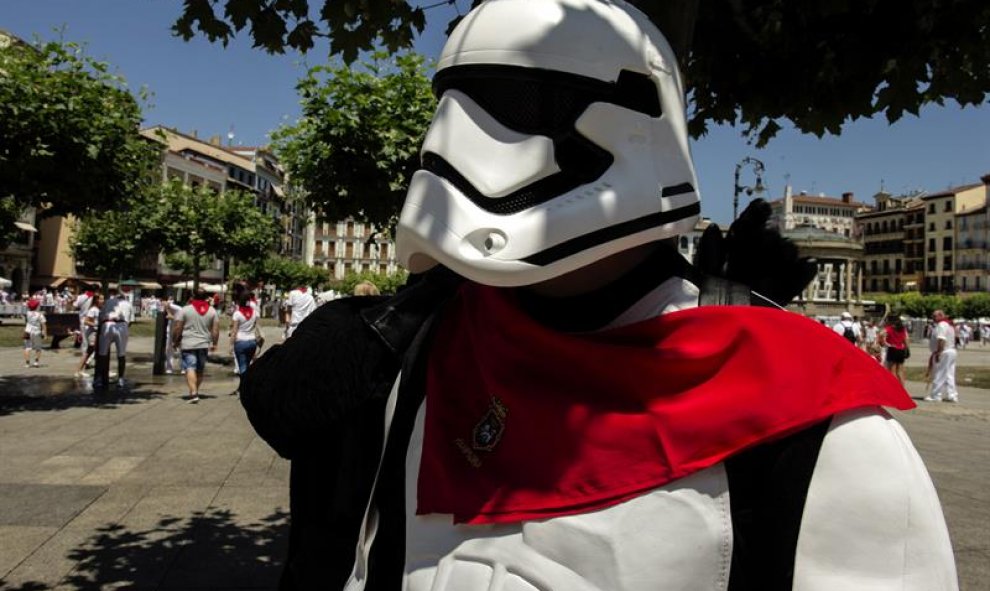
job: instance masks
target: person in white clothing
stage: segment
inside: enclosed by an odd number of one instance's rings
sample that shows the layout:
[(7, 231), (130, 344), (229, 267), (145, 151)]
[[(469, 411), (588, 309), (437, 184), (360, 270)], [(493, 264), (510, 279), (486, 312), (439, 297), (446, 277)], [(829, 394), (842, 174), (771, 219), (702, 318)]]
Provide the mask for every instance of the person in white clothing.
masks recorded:
[(931, 352), (931, 357), (929, 361), (929, 370), (932, 374), (932, 381), (926, 401), (945, 401), (955, 403), (959, 401), (955, 377), (957, 354), (955, 346), (955, 329), (942, 310), (934, 310), (933, 317), (935, 324), (929, 344)]
[(163, 312), (167, 318), (165, 335), (167, 335), (165, 346), (165, 374), (171, 374), (175, 372), (175, 359), (178, 354), (178, 349), (175, 348), (171, 336), (175, 319), (181, 314), (182, 307), (175, 302), (173, 296), (169, 295), (162, 303), (163, 307)]
[[(126, 356), (129, 334), (129, 324), (134, 321), (134, 311), (127, 295), (119, 292), (115, 289), (110, 289), (111, 296), (103, 307), (100, 314), (101, 330), (99, 345), (97, 354), (108, 366), (111, 343), (115, 346), (117, 358), (117, 382), (122, 388), (125, 384)], [(102, 380), (94, 380), (94, 385), (103, 386)]]
[(87, 290), (80, 293), (73, 301), (74, 310), (78, 313), (80, 326), (79, 330), (81, 336), (80, 351), (83, 358), (87, 358), (91, 357), (89, 350), (89, 343), (87, 337), (87, 328), (85, 324), (85, 317), (93, 301), (94, 295), (93, 291)]
[(24, 345), (24, 359), (25, 367), (29, 367), (33, 364), (30, 361), (31, 351), (35, 353), (34, 367), (40, 367), (40, 363), (42, 348), (42, 344), (47, 335), (46, 317), (44, 313), (38, 310), (41, 302), (35, 298), (28, 301), (27, 305), (28, 311), (25, 316)]
[(84, 373), (87, 365), (95, 350), (96, 342), (96, 337), (99, 327), (99, 315), (102, 304), (102, 296), (99, 294), (93, 294), (88, 300), (89, 304), (89, 308), (82, 313), (82, 344), (81, 348), (83, 353), (75, 375), (78, 377), (84, 377), (88, 374)]
[(863, 342), (861, 329), (859, 323), (854, 321), (852, 315), (847, 311), (843, 311), (840, 317), (840, 321), (832, 327), (833, 331), (844, 337), (852, 344), (859, 347)]
[(291, 337), (298, 325), (316, 309), (317, 305), (311, 289), (305, 286), (295, 288), (289, 293), (285, 303), (285, 308), (284, 315), (286, 327), (285, 332), (285, 339)]

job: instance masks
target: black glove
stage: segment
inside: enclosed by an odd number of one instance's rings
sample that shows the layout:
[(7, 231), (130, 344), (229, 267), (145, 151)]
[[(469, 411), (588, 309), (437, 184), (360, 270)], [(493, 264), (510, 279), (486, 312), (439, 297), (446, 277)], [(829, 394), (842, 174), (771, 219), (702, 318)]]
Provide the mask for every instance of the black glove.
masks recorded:
[(817, 262), (814, 258), (798, 256), (798, 250), (794, 243), (781, 235), (778, 230), (767, 226), (771, 213), (771, 206), (762, 199), (754, 199), (730, 227), (727, 236), (723, 237), (720, 228), (713, 223), (703, 232), (695, 262), (696, 267), (706, 275), (720, 277), (746, 285), (752, 290), (770, 299), (779, 305), (784, 306), (800, 293), (817, 274)]

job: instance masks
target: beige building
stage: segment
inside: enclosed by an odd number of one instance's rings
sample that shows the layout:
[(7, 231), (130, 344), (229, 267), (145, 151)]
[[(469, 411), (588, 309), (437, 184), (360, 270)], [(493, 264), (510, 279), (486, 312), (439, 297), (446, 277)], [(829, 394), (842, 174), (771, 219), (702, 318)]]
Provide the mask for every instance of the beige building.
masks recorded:
[(875, 194), (876, 207), (871, 211), (856, 213), (854, 235), (862, 236), (863, 248), (864, 289), (868, 292), (900, 292), (906, 290), (917, 290), (920, 283), (923, 257), (924, 205), (919, 197), (895, 197), (883, 192)]
[(923, 196), (925, 219), (925, 247), (924, 280), (922, 291), (931, 292), (954, 293), (958, 288), (956, 281), (956, 214), (974, 210), (986, 204), (987, 185), (981, 183), (952, 188), (944, 191)]
[(372, 225), (350, 219), (336, 222), (317, 222), (311, 225), (312, 230), (308, 234), (306, 260), (308, 264), (327, 269), (333, 278), (341, 279), (349, 273), (371, 272), (381, 275), (391, 275), (400, 270), (395, 257), (395, 245), (387, 231), (380, 231)]
[(855, 201), (854, 194), (850, 192), (844, 193), (841, 198), (829, 197), (822, 194), (815, 196), (802, 192), (796, 195), (791, 195), (791, 188), (787, 186), (784, 197), (770, 202), (772, 212), (770, 222), (784, 232), (801, 227), (810, 227), (817, 228), (843, 236), (855, 238), (854, 230), (855, 228), (854, 219), (857, 213), (868, 211), (872, 208), (864, 203)]
[(957, 291), (966, 293), (977, 292), (990, 292), (990, 207), (988, 207), (987, 198), (990, 194), (990, 175), (986, 175), (981, 178), (984, 188), (983, 204), (970, 207), (964, 204), (956, 215), (955, 284)]

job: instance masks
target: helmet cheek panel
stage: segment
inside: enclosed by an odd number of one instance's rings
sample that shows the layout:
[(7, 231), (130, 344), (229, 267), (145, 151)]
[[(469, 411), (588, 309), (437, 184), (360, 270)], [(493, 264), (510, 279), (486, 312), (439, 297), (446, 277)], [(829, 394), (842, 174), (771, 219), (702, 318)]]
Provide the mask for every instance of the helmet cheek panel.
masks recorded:
[(479, 107), (470, 97), (459, 91), (452, 90), (445, 93), (440, 101), (436, 115), (424, 141), (422, 152), (437, 154), (445, 160), (476, 189), (485, 196), (491, 198), (503, 197), (534, 182), (560, 171), (555, 159), (553, 144), (549, 137), (520, 134), (507, 128)]

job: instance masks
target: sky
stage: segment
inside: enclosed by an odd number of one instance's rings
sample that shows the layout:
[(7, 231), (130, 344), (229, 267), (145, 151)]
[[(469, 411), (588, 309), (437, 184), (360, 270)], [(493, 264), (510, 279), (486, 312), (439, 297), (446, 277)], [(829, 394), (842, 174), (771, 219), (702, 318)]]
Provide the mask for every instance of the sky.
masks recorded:
[[(181, 13), (181, 0), (0, 0), (0, 27), (26, 40), (61, 38), (86, 44), (89, 56), (109, 62), (134, 90), (145, 86), (153, 95), (144, 113), (147, 125), (161, 124), (204, 137), (234, 133), (234, 145), (265, 145), (270, 131), (297, 118), (300, 106), (294, 85), (309, 66), (327, 62), (325, 44), (305, 54), (271, 55), (252, 47), (247, 34), (225, 47), (197, 37), (188, 43), (171, 35), (170, 26)], [(837, 196), (851, 191), (857, 200), (872, 203), (872, 196), (882, 188), (895, 195), (917, 190), (934, 191), (979, 182), (980, 176), (990, 173), (990, 104), (975, 108), (929, 107), (890, 126), (883, 117), (846, 124), (841, 136), (814, 137), (786, 128), (764, 149), (757, 150), (741, 135), (741, 128), (715, 127), (704, 137), (691, 142), (702, 199), (702, 214), (724, 225), (732, 219), (733, 175), (738, 164), (746, 157), (755, 157), (765, 164), (764, 184), (768, 187), (767, 198), (780, 198), (787, 183), (796, 191)], [(427, 29), (416, 39), (415, 49), (430, 58), (437, 57), (442, 46), (446, 24), (455, 13), (455, 7), (446, 5), (428, 11)], [(755, 184), (752, 167), (742, 166), (741, 185)], [(459, 0), (464, 9), (468, 0)]]

